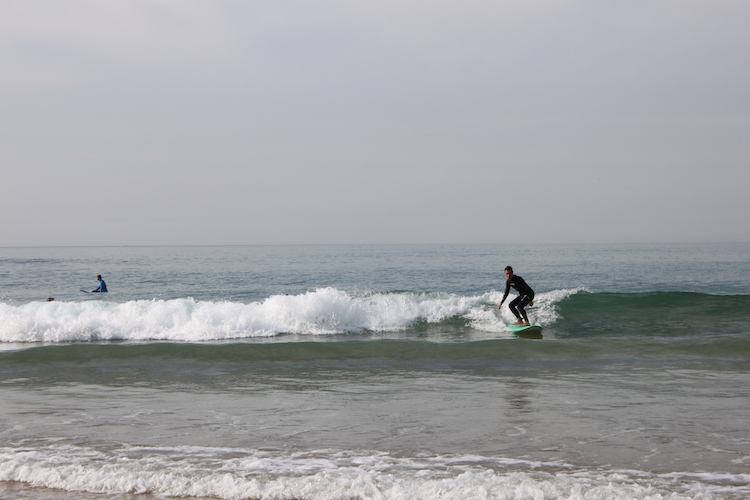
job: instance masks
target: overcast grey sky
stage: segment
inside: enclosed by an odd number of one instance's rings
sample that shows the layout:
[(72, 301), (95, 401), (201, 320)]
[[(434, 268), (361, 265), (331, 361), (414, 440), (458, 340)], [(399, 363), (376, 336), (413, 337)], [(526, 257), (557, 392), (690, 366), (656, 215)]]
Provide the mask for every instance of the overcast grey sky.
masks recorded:
[(375, 243), (630, 242), (750, 241), (750, 0), (625, 1), (379, 0), (373, 1), (7, 0), (0, 2), (0, 246), (51, 245)]

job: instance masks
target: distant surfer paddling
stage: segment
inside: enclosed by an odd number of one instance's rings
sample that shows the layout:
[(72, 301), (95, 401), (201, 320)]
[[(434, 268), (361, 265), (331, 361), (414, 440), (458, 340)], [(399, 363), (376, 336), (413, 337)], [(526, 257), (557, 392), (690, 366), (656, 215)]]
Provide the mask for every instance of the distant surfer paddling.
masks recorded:
[(515, 275), (511, 266), (507, 266), (503, 271), (507, 279), (506, 284), (506, 289), (503, 297), (501, 301), (498, 305), (498, 309), (501, 308), (509, 293), (512, 286), (520, 295), (512, 300), (509, 305), (511, 312), (515, 315), (518, 320), (514, 325), (523, 326), (531, 326), (527, 314), (523, 308), (527, 305), (533, 305), (534, 292), (528, 284), (519, 276)]
[(96, 279), (98, 280), (98, 288), (94, 290), (92, 290), (92, 293), (101, 292), (108, 292), (107, 287), (107, 286), (101, 275), (97, 275)]

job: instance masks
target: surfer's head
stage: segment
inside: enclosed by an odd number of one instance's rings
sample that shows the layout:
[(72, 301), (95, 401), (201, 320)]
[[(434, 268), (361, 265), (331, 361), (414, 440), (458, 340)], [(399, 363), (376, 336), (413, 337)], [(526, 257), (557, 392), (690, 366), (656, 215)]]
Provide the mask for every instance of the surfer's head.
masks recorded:
[(102, 277), (101, 275), (97, 275), (96, 279), (99, 280), (103, 279), (102, 278)]
[(510, 266), (506, 266), (504, 270), (504, 274), (509, 278), (513, 275), (513, 268)]

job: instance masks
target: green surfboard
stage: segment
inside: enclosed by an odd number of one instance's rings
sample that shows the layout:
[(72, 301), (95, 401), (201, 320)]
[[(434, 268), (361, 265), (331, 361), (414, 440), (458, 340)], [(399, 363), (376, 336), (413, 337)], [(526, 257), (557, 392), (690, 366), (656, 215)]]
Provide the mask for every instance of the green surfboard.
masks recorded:
[(542, 339), (542, 327), (537, 325), (525, 326), (513, 325), (511, 324), (507, 326), (514, 334), (517, 337), (529, 339)]

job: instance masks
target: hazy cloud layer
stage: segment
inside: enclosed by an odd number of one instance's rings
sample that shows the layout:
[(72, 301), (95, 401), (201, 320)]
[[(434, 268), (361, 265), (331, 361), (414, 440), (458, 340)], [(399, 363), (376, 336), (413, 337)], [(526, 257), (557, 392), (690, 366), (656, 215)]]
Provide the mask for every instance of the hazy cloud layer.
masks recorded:
[(577, 2), (415, 1), (352, 2), (348, 1), (25, 1), (0, 2), (0, 199), (1, 245), (354, 243), (443, 242), (749, 241), (750, 171), (750, 3), (744, 1)]

